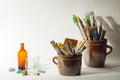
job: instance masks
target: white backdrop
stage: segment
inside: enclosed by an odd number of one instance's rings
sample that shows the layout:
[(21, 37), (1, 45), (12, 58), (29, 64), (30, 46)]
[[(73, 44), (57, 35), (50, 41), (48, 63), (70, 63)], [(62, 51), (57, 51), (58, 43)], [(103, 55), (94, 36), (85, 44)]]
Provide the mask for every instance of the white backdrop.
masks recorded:
[(34, 56), (40, 56), (40, 59), (42, 63), (48, 63), (46, 64), (52, 63), (52, 57), (56, 55), (56, 52), (52, 47), (50, 43), (51, 40), (55, 40), (57, 42), (63, 42), (66, 37), (72, 38), (80, 40), (82, 38), (78, 29), (72, 20), (72, 15), (74, 14), (78, 15), (82, 20), (84, 17), (84, 13), (91, 11), (91, 10), (95, 12), (95, 16), (99, 16), (96, 18), (103, 18), (103, 21), (104, 27), (107, 31), (107, 37), (109, 41), (109, 44), (113, 46), (114, 50), (112, 54), (108, 56), (108, 60), (109, 59), (119, 58), (120, 52), (119, 43), (120, 45), (120, 35), (119, 37), (120, 31), (120, 4), (119, 6), (120, 0), (0, 0), (0, 67), (3, 73), (6, 69), (7, 71), (9, 67), (16, 67), (17, 65), (17, 53), (20, 48), (20, 43), (23, 42), (25, 43), (25, 48), (28, 52), (28, 55), (33, 57)]

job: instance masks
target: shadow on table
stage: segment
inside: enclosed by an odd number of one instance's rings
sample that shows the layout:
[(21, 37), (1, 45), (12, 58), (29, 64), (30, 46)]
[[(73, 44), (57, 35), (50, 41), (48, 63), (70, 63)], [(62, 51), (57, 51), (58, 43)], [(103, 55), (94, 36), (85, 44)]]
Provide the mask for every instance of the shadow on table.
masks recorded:
[(108, 64), (103, 67), (96, 68), (92, 67), (86, 67), (82, 68), (81, 75), (90, 75), (95, 74), (93, 75), (98, 74), (109, 73), (116, 72), (120, 72), (120, 64)]

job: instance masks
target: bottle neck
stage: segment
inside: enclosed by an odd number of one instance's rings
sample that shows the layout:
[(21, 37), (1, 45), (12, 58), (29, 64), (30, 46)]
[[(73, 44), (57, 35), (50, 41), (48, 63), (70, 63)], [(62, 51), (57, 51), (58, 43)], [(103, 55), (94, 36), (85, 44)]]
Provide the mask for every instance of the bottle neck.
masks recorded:
[(21, 43), (21, 49), (24, 49), (24, 43)]

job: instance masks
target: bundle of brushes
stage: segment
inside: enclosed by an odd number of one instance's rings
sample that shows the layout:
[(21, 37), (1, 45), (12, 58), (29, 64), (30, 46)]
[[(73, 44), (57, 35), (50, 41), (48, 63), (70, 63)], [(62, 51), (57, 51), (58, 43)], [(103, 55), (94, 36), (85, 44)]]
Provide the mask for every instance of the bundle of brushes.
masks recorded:
[(106, 32), (107, 31), (103, 30), (102, 25), (102, 20), (98, 21), (96, 19), (93, 11), (91, 11), (85, 14), (84, 23), (85, 23), (84, 25), (82, 21), (78, 16), (74, 15), (73, 14), (73, 18), (72, 18), (74, 23), (75, 23), (80, 31), (81, 34), (83, 38), (83, 40), (84, 40), (88, 41), (86, 40), (96, 41), (104, 40), (104, 39)]
[(95, 18), (94, 12), (92, 11), (89, 12), (85, 14), (85, 18), (84, 20), (85, 24), (84, 25), (81, 19), (79, 19), (81, 18), (75, 15), (74, 14), (72, 19), (73, 21), (77, 26), (80, 31), (81, 34), (83, 38), (78, 44), (78, 40), (67, 38), (65, 38), (63, 45), (62, 43), (58, 43), (53, 40), (51, 41), (50, 42), (54, 48), (57, 52), (58, 54), (63, 55), (69, 56), (80, 55), (86, 48), (87, 41), (97, 41), (104, 40), (104, 39), (106, 32), (107, 31), (103, 30), (102, 25), (102, 20), (98, 21), (99, 23), (98, 25), (97, 22)]
[(82, 51), (83, 51), (86, 49), (85, 45), (85, 41), (80, 41), (78, 45), (78, 40), (69, 38), (65, 38), (63, 45), (62, 43), (58, 43), (53, 40), (51, 41), (50, 42), (54, 49), (56, 50), (59, 55), (70, 56), (81, 55)]

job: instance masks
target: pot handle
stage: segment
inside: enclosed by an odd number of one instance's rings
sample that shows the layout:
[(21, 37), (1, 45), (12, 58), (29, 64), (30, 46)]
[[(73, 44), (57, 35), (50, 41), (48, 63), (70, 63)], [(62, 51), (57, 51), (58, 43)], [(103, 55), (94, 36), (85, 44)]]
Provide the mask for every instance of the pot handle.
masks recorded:
[(106, 48), (109, 48), (109, 51), (106, 53), (107, 55), (110, 54), (113, 50), (114, 49), (110, 46), (108, 44)]
[(57, 56), (56, 56), (54, 57), (53, 58), (53, 63), (57, 65), (58, 65), (57, 60)]

